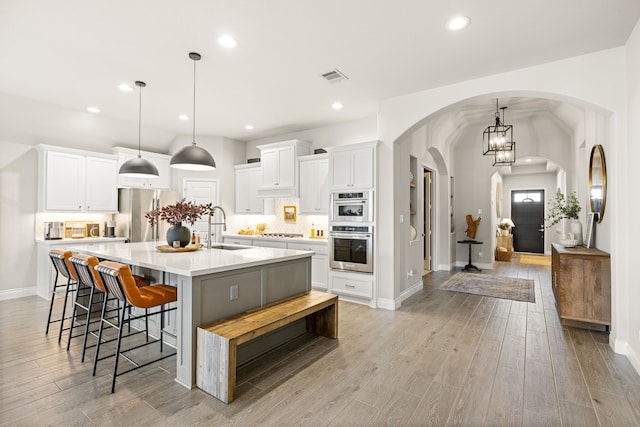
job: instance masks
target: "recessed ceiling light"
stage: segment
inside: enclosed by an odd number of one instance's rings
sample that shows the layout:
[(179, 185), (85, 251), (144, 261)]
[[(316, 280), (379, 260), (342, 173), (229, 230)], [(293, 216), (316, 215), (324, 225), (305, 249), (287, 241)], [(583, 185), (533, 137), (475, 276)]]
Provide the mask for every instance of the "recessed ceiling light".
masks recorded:
[(178, 116), (179, 119), (184, 121), (189, 120), (189, 116), (185, 114), (182, 114)]
[(248, 125), (245, 125), (245, 129), (248, 130), (253, 130), (254, 128), (254, 126), (250, 124), (246, 124)]
[(459, 17), (455, 17), (448, 21), (447, 26), (448, 29), (454, 31), (460, 30), (468, 26), (470, 22), (470, 18), (469, 18), (465, 16), (457, 16)]
[(130, 92), (133, 90), (132, 86), (131, 86), (127, 84), (121, 84), (117, 86), (119, 90), (126, 92)]
[(533, 160), (529, 158), (528, 158), (524, 160), (526, 161), (524, 162), (530, 162)]
[(232, 36), (228, 35), (221, 35), (217, 40), (218, 44), (223, 47), (229, 49), (231, 49), (237, 47), (237, 42)]
[(91, 107), (87, 107), (87, 111), (91, 112), (92, 113), (100, 113), (100, 109), (98, 109), (98, 108), (94, 106), (89, 106)]
[(332, 108), (338, 110), (342, 109), (343, 108), (343, 104), (340, 102), (335, 102), (332, 104)]

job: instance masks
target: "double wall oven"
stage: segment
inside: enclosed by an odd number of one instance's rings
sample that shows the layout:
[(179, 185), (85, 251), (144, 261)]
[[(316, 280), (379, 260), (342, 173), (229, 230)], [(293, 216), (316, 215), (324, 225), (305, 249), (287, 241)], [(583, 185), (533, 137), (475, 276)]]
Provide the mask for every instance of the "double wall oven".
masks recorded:
[(373, 207), (371, 191), (362, 191), (358, 192), (337, 192), (331, 194), (331, 215), (329, 229), (330, 265), (331, 270), (350, 271), (365, 273), (373, 273)]

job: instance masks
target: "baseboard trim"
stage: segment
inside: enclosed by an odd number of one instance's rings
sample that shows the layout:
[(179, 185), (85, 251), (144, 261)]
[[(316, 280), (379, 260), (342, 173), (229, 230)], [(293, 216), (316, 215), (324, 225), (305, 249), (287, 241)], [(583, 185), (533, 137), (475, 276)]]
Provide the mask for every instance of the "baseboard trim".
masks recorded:
[(397, 300), (382, 298), (378, 298), (377, 303), (377, 308), (393, 311), (397, 310), (400, 306), (400, 302), (401, 301)]
[(629, 361), (632, 365), (638, 374), (640, 375), (640, 357), (629, 344), (625, 341), (620, 340), (616, 339), (614, 334), (612, 332), (609, 336), (609, 344), (615, 353), (620, 354), (626, 356)]
[(401, 293), (399, 299), (400, 299), (400, 303), (416, 293), (422, 290), (423, 289), (423, 285), (422, 278), (418, 280), (407, 289)]
[(23, 297), (36, 295), (37, 291), (35, 286), (31, 287), (23, 288), (17, 288), (6, 290), (0, 291), (0, 301), (14, 299)]

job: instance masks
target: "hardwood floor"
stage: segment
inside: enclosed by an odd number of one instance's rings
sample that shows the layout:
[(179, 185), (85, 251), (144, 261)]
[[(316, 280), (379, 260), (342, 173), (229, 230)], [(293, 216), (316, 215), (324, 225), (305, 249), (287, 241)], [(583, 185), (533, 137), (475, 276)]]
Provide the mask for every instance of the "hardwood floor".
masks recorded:
[(44, 334), (48, 303), (36, 296), (0, 302), (0, 423), (6, 425), (228, 425), (249, 426), (316, 425), (403, 425), (470, 426), (481, 425), (556, 426), (640, 425), (640, 378), (626, 358), (611, 351), (606, 333), (560, 326), (550, 282), (550, 266), (518, 264), (517, 256), (509, 263), (496, 263), (492, 274), (535, 279), (536, 303), (523, 303), (435, 289), (453, 273), (436, 271), (425, 277), (423, 290), (404, 302), (400, 311), (373, 310), (365, 306), (339, 302), (339, 341), (306, 335), (239, 369), (237, 399), (227, 406), (199, 390), (188, 390), (174, 382), (175, 362), (172, 358), (118, 378), (116, 394), (110, 394), (111, 362), (101, 362), (96, 378), (91, 376), (93, 349), (83, 364), (80, 360), (80, 339), (73, 339), (70, 352), (65, 351), (67, 341), (57, 344), (57, 333)]

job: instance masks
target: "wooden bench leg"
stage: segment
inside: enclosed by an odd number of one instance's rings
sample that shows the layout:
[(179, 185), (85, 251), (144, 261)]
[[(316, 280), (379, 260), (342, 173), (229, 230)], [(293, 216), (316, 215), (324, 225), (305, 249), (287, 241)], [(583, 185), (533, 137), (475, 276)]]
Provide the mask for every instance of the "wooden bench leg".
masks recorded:
[(197, 332), (198, 336), (197, 357), (196, 382), (198, 387), (225, 403), (229, 403), (234, 400), (234, 393), (236, 382), (236, 347), (235, 340), (229, 340), (214, 334), (209, 333), (198, 328)]
[(306, 323), (307, 331), (317, 335), (326, 336), (334, 339), (338, 337), (338, 306), (336, 303), (325, 308), (306, 317)]

